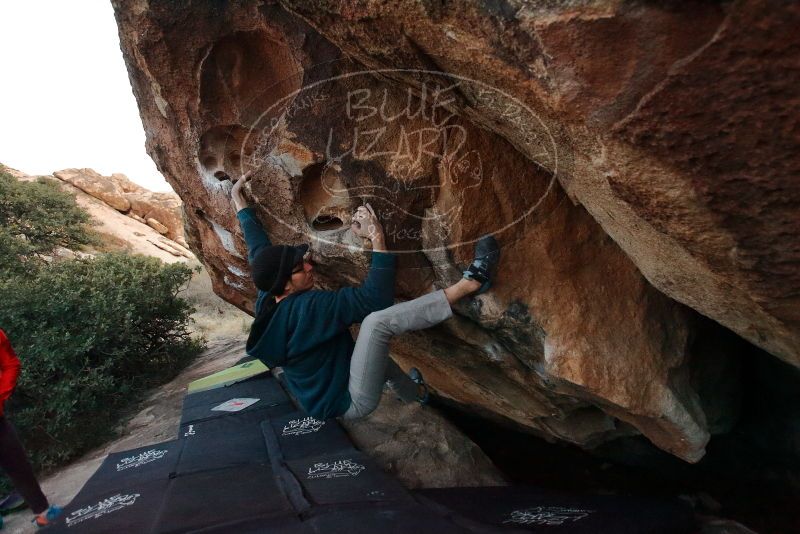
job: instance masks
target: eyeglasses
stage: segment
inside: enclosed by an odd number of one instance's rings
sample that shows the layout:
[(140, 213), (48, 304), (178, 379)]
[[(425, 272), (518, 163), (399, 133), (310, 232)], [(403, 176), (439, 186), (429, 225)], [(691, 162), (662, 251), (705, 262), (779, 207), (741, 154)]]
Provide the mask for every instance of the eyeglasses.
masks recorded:
[(305, 264), (307, 263), (313, 266), (314, 264), (310, 252), (309, 252), (298, 262), (291, 272), (292, 275), (305, 271)]

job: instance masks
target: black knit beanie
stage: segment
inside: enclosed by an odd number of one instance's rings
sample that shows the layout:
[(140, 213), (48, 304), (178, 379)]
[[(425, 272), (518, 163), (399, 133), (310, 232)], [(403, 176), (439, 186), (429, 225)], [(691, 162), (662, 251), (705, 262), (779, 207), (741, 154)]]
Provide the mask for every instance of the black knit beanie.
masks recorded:
[(256, 254), (251, 265), (251, 269), (253, 281), (257, 288), (274, 296), (282, 294), (294, 267), (301, 262), (309, 247), (305, 244), (300, 246), (281, 245), (265, 247)]

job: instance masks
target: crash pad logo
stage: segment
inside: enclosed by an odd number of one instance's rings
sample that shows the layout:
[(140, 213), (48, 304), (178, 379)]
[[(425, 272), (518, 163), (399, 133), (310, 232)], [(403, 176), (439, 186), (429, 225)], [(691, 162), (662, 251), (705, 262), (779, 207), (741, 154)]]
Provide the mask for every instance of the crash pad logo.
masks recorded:
[(595, 511), (569, 507), (547, 506), (538, 506), (520, 510), (513, 511), (503, 523), (526, 525), (555, 526), (562, 525), (565, 523), (579, 521)]
[[(223, 176), (254, 171), (254, 179), (285, 196), (284, 189), (294, 188), (308, 226), (298, 222), (298, 215), (266, 201), (259, 203), (273, 219), (295, 232), (306, 233), (315, 229), (311, 238), (327, 244), (353, 247), (336, 230), (347, 230), (353, 207), (367, 201), (375, 208), (389, 242), (397, 245), (393, 252), (424, 252), (449, 249), (474, 242), (477, 237), (461, 235), (462, 208), (486, 201), (503, 203), (501, 216), (486, 220), (482, 235), (502, 232), (533, 214), (553, 189), (562, 166), (554, 137), (546, 123), (525, 103), (506, 92), (481, 81), (446, 72), (414, 69), (379, 69), (341, 73), (302, 86), (303, 79), (274, 85), (301, 87), (272, 101), (267, 110), (252, 110), (256, 118), (232, 148), (239, 167)], [(518, 165), (509, 163), (499, 147), (508, 147), (503, 137), (510, 138), (523, 157)], [(405, 89), (381, 80), (402, 79), (409, 84)], [(479, 111), (482, 127), (475, 122), (474, 111)], [(496, 139), (484, 127), (492, 124)]]
[(118, 472), (131, 468), (136, 468), (160, 459), (166, 455), (168, 451), (164, 450), (152, 449), (134, 456), (123, 458), (116, 466), (117, 473)]
[(89, 519), (96, 519), (100, 517), (114, 512), (129, 506), (133, 505), (140, 494), (118, 494), (101, 501), (94, 505), (79, 509), (71, 513), (66, 519), (66, 525), (70, 527)]
[(194, 425), (189, 425), (187, 430), (184, 434), (184, 437), (189, 437), (195, 435), (196, 435), (196, 431), (194, 429)]
[(351, 460), (347, 459), (328, 463), (317, 463), (308, 469), (308, 479), (316, 479), (325, 478), (327, 479), (345, 477), (354, 477), (359, 475), (366, 467)]
[(290, 420), (284, 427), (282, 433), (283, 436), (298, 436), (317, 432), (322, 428), (325, 423), (325, 421), (318, 420), (312, 417), (307, 417), (302, 419)]

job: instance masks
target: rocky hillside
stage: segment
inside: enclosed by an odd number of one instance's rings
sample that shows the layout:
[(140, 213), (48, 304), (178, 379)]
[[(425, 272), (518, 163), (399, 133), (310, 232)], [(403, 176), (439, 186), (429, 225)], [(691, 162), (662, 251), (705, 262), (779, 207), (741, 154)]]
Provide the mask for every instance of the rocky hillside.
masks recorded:
[[(124, 174), (116, 174), (106, 178), (92, 169), (66, 169), (45, 177), (59, 178), (62, 188), (74, 194), (78, 205), (91, 216), (93, 229), (101, 238), (103, 249), (120, 250), (156, 257), (168, 263), (179, 261), (196, 261), (194, 254), (188, 249), (183, 237), (183, 230), (180, 199), (175, 194), (152, 192), (132, 182)], [(0, 170), (24, 181), (36, 180), (39, 176), (33, 176), (0, 164)]]
[(116, 173), (106, 177), (91, 169), (67, 169), (54, 172), (54, 176), (91, 196), (104, 202), (109, 206), (139, 222), (148, 226), (185, 248), (186, 247), (181, 212), (182, 202), (176, 194), (170, 192), (166, 193), (152, 192), (134, 183), (122, 173)]
[(147, 135), (148, 151), (184, 203), (189, 243), (210, 271), (216, 293), (243, 309), (251, 311), (256, 291), (249, 280), (246, 251), (228, 196), (232, 178), (254, 169), (251, 197), (275, 242), (311, 242), (323, 288), (355, 283), (366, 273), (367, 257), (349, 233), (349, 213), (365, 200), (375, 205), (384, 222), (392, 248), (401, 253), (398, 296), (408, 299), (457, 279), (477, 236), (493, 232), (504, 247), (497, 287), (460, 309), (456, 317), (440, 327), (398, 340), (393, 354), (405, 364), (419, 366), (439, 394), (484, 417), (511, 422), (541, 436), (591, 447), (617, 437), (641, 433), (658, 447), (692, 463), (700, 459), (712, 434), (728, 431), (736, 418), (741, 380), (739, 353), (749, 342), (794, 366), (800, 365), (800, 186), (797, 181), (800, 6), (754, 0), (724, 3), (542, 2), (325, 2), (306, 0), (180, 3), (113, 0), (124, 55)]

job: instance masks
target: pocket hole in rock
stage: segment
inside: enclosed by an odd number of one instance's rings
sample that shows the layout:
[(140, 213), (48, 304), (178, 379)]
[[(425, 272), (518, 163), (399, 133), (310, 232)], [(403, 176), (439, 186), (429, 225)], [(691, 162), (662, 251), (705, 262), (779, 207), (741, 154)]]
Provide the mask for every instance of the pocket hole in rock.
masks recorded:
[(311, 225), (314, 230), (321, 231), (337, 230), (343, 227), (344, 225), (343, 221), (338, 217), (331, 215), (319, 215), (313, 220)]
[(306, 220), (310, 228), (315, 231), (335, 231), (346, 227), (349, 223), (349, 215), (351, 208), (348, 192), (337, 173), (336, 169), (328, 165), (326, 161), (309, 164), (302, 170), (303, 178), (298, 187), (297, 200), (303, 208)]

